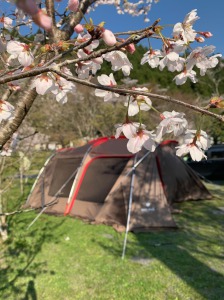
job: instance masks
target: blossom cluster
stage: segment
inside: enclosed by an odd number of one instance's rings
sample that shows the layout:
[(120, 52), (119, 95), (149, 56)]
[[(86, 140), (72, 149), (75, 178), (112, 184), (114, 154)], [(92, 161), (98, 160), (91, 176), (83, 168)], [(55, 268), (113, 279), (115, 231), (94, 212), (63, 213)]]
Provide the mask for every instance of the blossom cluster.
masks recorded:
[[(3, 25), (3, 32), (6, 28), (8, 33), (0, 36), (0, 51), (6, 58), (6, 64), (9, 69), (8, 75), (21, 74), (26, 71), (44, 66), (48, 53), (52, 57), (67, 50), (74, 57), (69, 64), (73, 65), (73, 74), (65, 65), (61, 67), (53, 60), (50, 66), (52, 71), (43, 72), (33, 78), (31, 86), (40, 96), (51, 92), (57, 101), (62, 104), (66, 103), (68, 93), (76, 94), (76, 86), (73, 81), (69, 80), (70, 77), (89, 82), (98, 73), (104, 61), (110, 62), (112, 73), (96, 76), (99, 84), (95, 92), (95, 96), (103, 98), (105, 102), (122, 100), (127, 110), (125, 122), (116, 125), (116, 138), (122, 133), (129, 139), (127, 146), (130, 152), (136, 153), (143, 147), (153, 151), (166, 134), (172, 133), (176, 137), (182, 137), (183, 145), (177, 147), (177, 155), (184, 155), (189, 152), (193, 160), (200, 160), (205, 157), (204, 152), (210, 145), (209, 138), (201, 128), (197, 130), (190, 130), (184, 114), (174, 111), (160, 113), (161, 121), (156, 128), (155, 132), (147, 130), (141, 119), (141, 111), (155, 110), (151, 99), (146, 95), (149, 89), (145, 88), (131, 87), (134, 92), (122, 97), (116, 90), (117, 84), (113, 73), (121, 70), (124, 76), (129, 76), (133, 67), (127, 54), (135, 54), (135, 43), (120, 38), (104, 27), (104, 22), (94, 26), (92, 19), (84, 24), (77, 24), (74, 28), (74, 32), (77, 36), (73, 40), (47, 44), (43, 34), (36, 35), (34, 42), (24, 43), (9, 33), (13, 26), (13, 20), (3, 15), (0, 21)], [(212, 55), (215, 50), (214, 46), (197, 47), (192, 50), (193, 42), (202, 42), (213, 35), (209, 32), (198, 32), (192, 27), (199, 18), (195, 9), (188, 13), (183, 21), (174, 25), (171, 38), (165, 37), (162, 32), (162, 26), (154, 26), (149, 34), (145, 34), (145, 39), (153, 35), (162, 40), (161, 50), (152, 48), (151, 45), (140, 61), (140, 65), (147, 64), (152, 68), (159, 68), (162, 72), (165, 67), (171, 72), (179, 73), (173, 79), (177, 85), (183, 85), (189, 78), (194, 84), (198, 81), (195, 68), (199, 69), (200, 76), (204, 76), (207, 70), (213, 68), (217, 65), (220, 54)], [(27, 1), (17, 0), (16, 21), (20, 20), (28, 15), (36, 24), (49, 33), (52, 29), (52, 21), (45, 11), (38, 8), (35, 0)], [(142, 10), (138, 10), (141, 1), (134, 4), (124, 1), (122, 8), (117, 7), (119, 13), (127, 12), (133, 15), (147, 14), (150, 7), (143, 6)], [(6, 101), (0, 101), (0, 122), (9, 120), (13, 115), (14, 107)], [(79, 9), (79, 0), (69, 0), (67, 10), (76, 13)], [(14, 90), (19, 90), (21, 86), (22, 75), (21, 79), (9, 82), (7, 86)], [(139, 116), (139, 122), (130, 120), (134, 117)], [(100, 51), (104, 44), (106, 51)], [(60, 21), (56, 26), (60, 29)], [(57, 74), (61, 72), (62, 77)]]

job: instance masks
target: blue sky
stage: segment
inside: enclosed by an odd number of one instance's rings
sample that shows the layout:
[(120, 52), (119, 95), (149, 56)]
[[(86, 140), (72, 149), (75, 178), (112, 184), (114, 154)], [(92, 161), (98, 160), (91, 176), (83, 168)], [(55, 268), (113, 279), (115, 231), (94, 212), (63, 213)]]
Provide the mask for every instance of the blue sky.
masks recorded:
[[(197, 9), (200, 19), (195, 23), (194, 28), (199, 31), (208, 31), (212, 32), (213, 36), (212, 38), (208, 39), (202, 44), (196, 44), (200, 46), (205, 45), (212, 45), (216, 46), (216, 53), (220, 53), (224, 56), (224, 0), (161, 0), (156, 4), (152, 4), (152, 9), (149, 13), (150, 24), (143, 21), (143, 17), (132, 17), (128, 15), (118, 15), (114, 7), (112, 6), (100, 6), (95, 10), (97, 11), (90, 13), (95, 25), (105, 20), (105, 27), (115, 32), (141, 29), (149, 25), (158, 18), (161, 18), (160, 25), (170, 24), (174, 24), (178, 22), (182, 22), (186, 14), (193, 9)], [(4, 0), (0, 0), (0, 12), (2, 13), (4, 9), (8, 5)], [(153, 40), (151, 43), (154, 48), (160, 48), (161, 43)], [(67, 6), (68, 0), (64, 0), (59, 4), (63, 6)], [(169, 36), (172, 31), (171, 27), (166, 31)], [(144, 45), (147, 45), (146, 41)]]
[[(160, 0), (158, 4), (153, 4), (149, 15), (150, 23), (145, 23), (142, 17), (133, 17), (125, 15), (118, 15), (114, 7), (112, 6), (99, 6), (95, 12), (91, 13), (94, 23), (97, 24), (102, 21), (106, 21), (105, 27), (116, 32), (128, 30), (133, 30), (143, 28), (150, 24), (158, 18), (161, 18), (161, 25), (170, 24), (174, 24), (178, 22), (182, 22), (186, 14), (193, 9), (197, 9), (199, 20), (195, 22), (194, 29), (200, 31), (209, 31), (213, 34), (212, 38), (208, 39), (202, 44), (196, 44), (200, 46), (205, 45), (212, 45), (216, 46), (216, 53), (220, 53), (224, 56), (224, 0)], [(162, 44), (152, 41), (152, 47), (158, 47)], [(171, 33), (171, 29), (170, 27), (167, 34)]]

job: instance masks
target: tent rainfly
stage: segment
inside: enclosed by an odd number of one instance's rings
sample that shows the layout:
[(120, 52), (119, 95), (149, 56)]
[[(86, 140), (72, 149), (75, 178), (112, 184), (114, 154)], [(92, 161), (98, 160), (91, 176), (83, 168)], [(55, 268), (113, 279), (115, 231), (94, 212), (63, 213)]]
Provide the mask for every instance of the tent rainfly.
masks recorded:
[(61, 215), (63, 214), (81, 218), (97, 224), (105, 224), (113, 226), (117, 231), (138, 231), (142, 232), (156, 228), (177, 228), (171, 213), (173, 203), (189, 200), (210, 199), (211, 195), (191, 168), (181, 159), (174, 154), (175, 141), (167, 141), (158, 146), (155, 152), (151, 153), (144, 150), (135, 155), (128, 152), (127, 147), (127, 139), (123, 138), (116, 139), (112, 138), (98, 138), (79, 148), (69, 148), (60, 150), (50, 157), (40, 172), (27, 200), (26, 206), (42, 209), (46, 213)]

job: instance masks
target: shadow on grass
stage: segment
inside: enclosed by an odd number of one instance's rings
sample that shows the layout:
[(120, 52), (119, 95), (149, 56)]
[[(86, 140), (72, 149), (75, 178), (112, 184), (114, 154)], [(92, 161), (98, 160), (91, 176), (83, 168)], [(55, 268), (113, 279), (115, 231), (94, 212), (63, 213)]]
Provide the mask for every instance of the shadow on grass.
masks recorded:
[[(175, 217), (180, 229), (175, 231), (169, 230), (156, 231), (147, 233), (129, 234), (125, 259), (131, 260), (136, 262), (143, 263), (150, 269), (151, 264), (155, 259), (164, 265), (174, 274), (192, 288), (205, 299), (212, 300), (223, 300), (224, 290), (224, 276), (222, 267), (224, 258), (224, 238), (223, 234), (224, 216), (212, 214), (217, 209), (217, 205), (211, 201), (202, 201), (204, 202), (185, 203), (179, 206), (181, 209), (184, 208), (183, 213)], [(100, 246), (115, 256), (121, 256), (121, 244), (108, 247), (101, 243)], [(172, 286), (172, 281), (167, 284)], [(197, 208), (193, 210), (195, 204)], [(173, 289), (175, 292), (175, 285)]]
[[(42, 261), (35, 262), (35, 258), (41, 251), (44, 244), (50, 241), (57, 243), (57, 238), (54, 233), (56, 228), (62, 225), (64, 219), (56, 222), (44, 221), (38, 223), (38, 229), (33, 228), (26, 230), (28, 224), (32, 221), (36, 214), (31, 214), (31, 216), (27, 217), (18, 216), (11, 219), (9, 223), (14, 230), (10, 233), (10, 239), (3, 245), (3, 251), (0, 252), (0, 299), (7, 299), (36, 300), (37, 298), (35, 286), (35, 281), (36, 277), (44, 273), (48, 273), (50, 275), (54, 275), (54, 271), (48, 269), (47, 261), (47, 257), (43, 257)], [(19, 233), (17, 235), (16, 229), (17, 228)]]

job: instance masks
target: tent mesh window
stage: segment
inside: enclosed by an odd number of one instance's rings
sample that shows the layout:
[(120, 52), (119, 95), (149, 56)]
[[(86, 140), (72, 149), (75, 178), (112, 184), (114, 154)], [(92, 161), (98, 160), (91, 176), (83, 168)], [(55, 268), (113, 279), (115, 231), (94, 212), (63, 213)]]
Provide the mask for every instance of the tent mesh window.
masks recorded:
[[(55, 195), (62, 187), (72, 174), (74, 172), (75, 172), (80, 165), (82, 160), (82, 158), (61, 158), (56, 161), (56, 163), (54, 169), (49, 191), (49, 196), (55, 196)], [(61, 191), (59, 195), (61, 197), (68, 197), (75, 177), (77, 173), (75, 173), (66, 185)]]
[(90, 165), (87, 170), (80, 189), (77, 196), (77, 199), (90, 202), (103, 203), (108, 194), (113, 186), (115, 182), (123, 170), (130, 158), (123, 158), (118, 157), (114, 158), (100, 158), (93, 161)]

